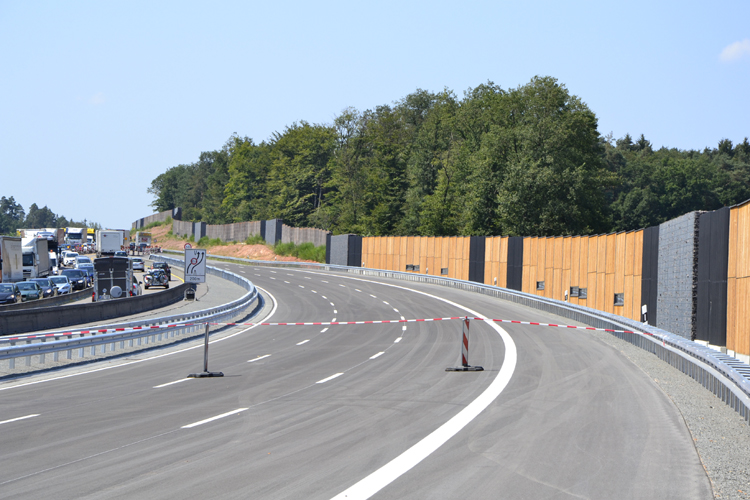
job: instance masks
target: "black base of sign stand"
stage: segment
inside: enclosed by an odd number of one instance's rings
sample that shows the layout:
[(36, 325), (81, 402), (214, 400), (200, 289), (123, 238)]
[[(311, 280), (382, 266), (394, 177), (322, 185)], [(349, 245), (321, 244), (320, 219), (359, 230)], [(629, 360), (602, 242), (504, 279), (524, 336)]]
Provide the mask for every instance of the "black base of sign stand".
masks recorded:
[(203, 372), (199, 373), (193, 373), (188, 375), (187, 377), (190, 378), (196, 378), (217, 377), (222, 377), (225, 375), (221, 372)]
[(482, 371), (484, 370), (482, 366), (462, 366), (460, 367), (450, 367), (445, 369), (445, 371), (449, 372), (458, 371)]

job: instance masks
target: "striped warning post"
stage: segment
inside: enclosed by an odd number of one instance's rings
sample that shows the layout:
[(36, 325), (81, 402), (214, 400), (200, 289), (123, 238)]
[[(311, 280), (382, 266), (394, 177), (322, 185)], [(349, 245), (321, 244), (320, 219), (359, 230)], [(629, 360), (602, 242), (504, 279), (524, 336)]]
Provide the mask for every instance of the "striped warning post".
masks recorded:
[(469, 330), (470, 326), (469, 319), (465, 318), (463, 321), (463, 326), (462, 331), (463, 335), (462, 348), (462, 366), (467, 367), (469, 366), (468, 360), (469, 358), (468, 354), (469, 344)]
[(469, 317), (464, 317), (462, 323), (462, 331), (461, 354), (462, 366), (458, 367), (450, 367), (445, 369), (445, 371), (483, 371), (483, 367), (479, 366), (470, 366), (468, 361), (469, 357), (469, 341), (470, 321)]

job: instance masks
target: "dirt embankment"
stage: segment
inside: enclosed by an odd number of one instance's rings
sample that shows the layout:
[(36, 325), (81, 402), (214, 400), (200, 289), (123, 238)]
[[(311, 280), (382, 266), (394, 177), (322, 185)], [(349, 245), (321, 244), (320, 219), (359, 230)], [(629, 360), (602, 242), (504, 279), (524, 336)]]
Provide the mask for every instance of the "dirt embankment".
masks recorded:
[[(240, 243), (212, 246), (200, 246), (193, 242), (190, 242), (193, 248), (206, 248), (209, 255), (225, 256), (250, 259), (255, 260), (271, 260), (298, 262), (314, 262), (312, 261), (307, 261), (291, 256), (280, 256), (276, 255), (271, 247), (262, 244), (248, 245), (244, 243)], [(172, 224), (154, 227), (149, 230), (152, 236), (156, 241), (155, 246), (159, 246), (163, 249), (178, 250), (183, 250), (186, 241), (173, 236), (168, 236)]]

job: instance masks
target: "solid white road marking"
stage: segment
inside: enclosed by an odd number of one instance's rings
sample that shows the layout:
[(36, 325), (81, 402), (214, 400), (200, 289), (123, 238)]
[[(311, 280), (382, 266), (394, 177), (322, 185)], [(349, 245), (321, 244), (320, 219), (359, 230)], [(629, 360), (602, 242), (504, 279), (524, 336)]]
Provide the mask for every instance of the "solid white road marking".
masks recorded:
[(398, 338), (394, 340), (394, 343), (399, 343), (402, 339), (402, 337), (398, 337)]
[(0, 421), (0, 425), (13, 422), (27, 419), (35, 417), (40, 416), (40, 414), (33, 414), (29, 415), (3, 421)]
[[(457, 414), (434, 431), (395, 458), (333, 498), (333, 500), (352, 499), (368, 499), (421, 462), (464, 428), (494, 401), (506, 387), (510, 381), (515, 369), (517, 361), (517, 351), (516, 346), (509, 334), (503, 329), (493, 322), (488, 322), (488, 326), (494, 329), (500, 336), (505, 346), (505, 355), (497, 375), (482, 393)], [(440, 297), (433, 296), (424, 292), (414, 291), (417, 293), (432, 297), (459, 308), (477, 317), (482, 317), (482, 315), (464, 306)]]
[(248, 408), (240, 408), (238, 409), (197, 422), (183, 426), (181, 427), (184, 429), (191, 428), (205, 424), (225, 417), (240, 413), (244, 411), (248, 410)]
[(338, 373), (326, 378), (318, 381), (316, 384), (321, 384), (336, 378), (344, 374), (343, 373), (343, 372), (339, 373)]
[(297, 346), (302, 345), (310, 341), (309, 340), (309, 339), (302, 341), (296, 344)]
[(383, 355), (384, 353), (385, 352), (380, 352), (370, 357), (369, 359), (375, 359)]
[(167, 383), (159, 385), (153, 387), (154, 389), (169, 386), (174, 384), (181, 383), (192, 379), (188, 378), (185, 378), (183, 379), (182, 379)]
[(254, 362), (271, 356), (270, 354), (266, 354), (268, 355), (263, 355), (250, 360), (248, 360), (248, 363)]

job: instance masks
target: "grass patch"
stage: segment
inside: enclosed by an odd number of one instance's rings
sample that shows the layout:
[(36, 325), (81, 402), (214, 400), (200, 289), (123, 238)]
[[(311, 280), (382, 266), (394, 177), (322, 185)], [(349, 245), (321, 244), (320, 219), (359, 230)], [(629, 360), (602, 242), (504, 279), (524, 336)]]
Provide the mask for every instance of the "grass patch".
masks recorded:
[(288, 256), (292, 256), (304, 260), (310, 260), (321, 263), (325, 262), (326, 249), (325, 245), (315, 247), (311, 241), (297, 245), (291, 242), (289, 243), (277, 243), (274, 247), (274, 251), (277, 255)]
[(196, 244), (202, 247), (206, 247), (221, 246), (229, 244), (225, 242), (218, 238), (211, 239), (206, 236), (202, 236)]
[(257, 235), (252, 235), (248, 237), (245, 241), (245, 244), (252, 245), (261, 244), (265, 245), (266, 243), (265, 239), (259, 234), (255, 234)]

